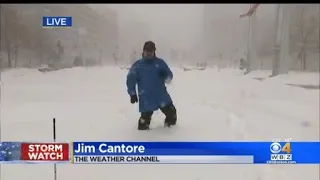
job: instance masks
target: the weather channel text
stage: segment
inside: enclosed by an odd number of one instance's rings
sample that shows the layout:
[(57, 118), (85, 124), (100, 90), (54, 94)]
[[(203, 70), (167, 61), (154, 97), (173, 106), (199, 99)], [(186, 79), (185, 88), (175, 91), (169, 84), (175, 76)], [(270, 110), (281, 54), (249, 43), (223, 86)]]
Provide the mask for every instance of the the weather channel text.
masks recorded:
[(43, 19), (42, 26), (46, 28), (50, 28), (63, 27), (71, 27), (72, 25), (72, 17), (50, 17), (47, 16), (43, 17)]
[(67, 143), (22, 143), (21, 146), (21, 160), (34, 161), (69, 161), (69, 144)]
[(96, 163), (100, 164), (98, 163), (159, 163), (160, 161), (158, 156), (75, 156), (73, 159), (73, 163), (77, 164), (88, 163), (92, 163), (92, 164)]
[(108, 156), (100, 155), (84, 155), (80, 156), (78, 155), (73, 157), (72, 163), (77, 164), (253, 164), (253, 156), (203, 156), (199, 155), (195, 156), (168, 155), (143, 155), (139, 156), (131, 155), (133, 156), (119, 155), (115, 156), (107, 155)]

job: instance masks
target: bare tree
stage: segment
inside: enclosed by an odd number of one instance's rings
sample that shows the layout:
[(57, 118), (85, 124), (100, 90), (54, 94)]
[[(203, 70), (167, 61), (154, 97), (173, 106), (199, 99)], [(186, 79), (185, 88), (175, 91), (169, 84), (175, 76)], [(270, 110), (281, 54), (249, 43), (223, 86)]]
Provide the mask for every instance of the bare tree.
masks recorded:
[[(36, 12), (25, 17), (23, 21), (27, 22), (25, 32), (25, 39), (23, 44), (25, 49), (31, 50), (34, 54), (35, 56), (39, 58), (40, 62), (37, 63), (48, 63), (48, 59), (49, 59), (56, 44), (56, 42), (50, 34), (54, 33), (55, 30), (47, 30), (47, 31), (40, 26), (39, 25), (40, 20), (41, 22), (42, 15), (40, 12)], [(44, 56), (47, 55), (48, 57)]]
[(299, 60), (301, 64), (301, 68), (306, 71), (307, 65), (307, 58), (308, 52), (318, 49), (319, 45), (319, 32), (319, 14), (314, 11), (312, 11), (312, 7), (306, 6), (307, 5), (301, 6), (298, 5), (296, 9), (295, 10), (293, 18), (293, 22), (291, 26), (290, 38), (291, 42), (291, 51), (297, 52), (298, 53), (297, 57)]
[(10, 8), (10, 5), (2, 5), (1, 8), (1, 38), (1, 43), (2, 51), (6, 51), (7, 53), (7, 61), (8, 59), (7, 65), (10, 69), (12, 66), (12, 62), (13, 48), (18, 42), (18, 34), (17, 30), (19, 29), (19, 25), (17, 12)]
[(15, 9), (9, 4), (4, 4), (6, 5), (1, 5), (1, 31), (0, 29), (1, 35), (1, 48), (1, 52), (7, 52), (7, 61), (6, 66), (10, 68), (18, 66), (18, 59), (20, 50), (25, 49), (23, 50), (28, 50), (33, 52), (38, 51), (43, 48), (50, 49), (47, 45), (53, 39), (46, 35), (41, 39), (47, 43), (40, 43), (40, 33), (38, 33), (42, 30), (39, 24), (40, 20), (40, 16), (36, 13), (32, 13), (28, 15), (24, 14), (23, 10), (19, 11)]

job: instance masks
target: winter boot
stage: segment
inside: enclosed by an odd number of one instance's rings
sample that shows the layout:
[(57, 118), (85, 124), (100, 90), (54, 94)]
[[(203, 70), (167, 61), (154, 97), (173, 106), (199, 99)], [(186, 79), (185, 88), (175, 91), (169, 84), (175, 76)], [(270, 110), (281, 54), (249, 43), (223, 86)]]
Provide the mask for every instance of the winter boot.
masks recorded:
[(166, 127), (170, 127), (176, 125), (177, 118), (176, 115), (174, 117), (170, 117), (165, 119), (164, 126)]
[(150, 112), (145, 112), (141, 113), (141, 116), (138, 122), (138, 130), (148, 130), (150, 125), (151, 119), (153, 113), (152, 111)]
[(172, 104), (169, 105), (163, 108), (161, 108), (161, 110), (165, 115), (166, 116), (165, 121), (164, 123), (165, 127), (169, 127), (175, 125), (176, 125), (177, 119), (177, 114), (175, 106)]
[(141, 117), (139, 120), (138, 125), (138, 130), (149, 130), (150, 122), (150, 120), (146, 119), (145, 119)]

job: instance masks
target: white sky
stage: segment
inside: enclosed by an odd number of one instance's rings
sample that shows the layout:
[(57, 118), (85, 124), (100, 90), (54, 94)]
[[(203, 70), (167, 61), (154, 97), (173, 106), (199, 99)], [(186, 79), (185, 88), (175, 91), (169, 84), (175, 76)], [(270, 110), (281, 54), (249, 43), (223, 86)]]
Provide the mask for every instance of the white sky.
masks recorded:
[(195, 43), (201, 37), (202, 23), (202, 9), (203, 5), (190, 5), (186, 4), (182, 5), (168, 4), (125, 4), (120, 5), (114, 4), (112, 5), (107, 5), (117, 10), (121, 19), (133, 19), (144, 22), (148, 24), (151, 30), (151, 40), (154, 39), (162, 38), (170, 42), (171, 46), (176, 46), (184, 48), (188, 48), (190, 45)]
[[(204, 19), (204, 4), (101, 4), (93, 6), (99, 6), (100, 10), (104, 6), (117, 10), (119, 18), (120, 29), (127, 28), (128, 20), (131, 20), (143, 22), (148, 25), (150, 33), (150, 40), (159, 41), (171, 47), (181, 49), (188, 49), (193, 48), (202, 43), (204, 27), (203, 23)], [(239, 15), (247, 11), (250, 4), (208, 4), (205, 6), (211, 6), (212, 10), (210, 15), (215, 24), (212, 31), (212, 35), (217, 39), (214, 40), (218, 48), (223, 49), (234, 49), (240, 46), (246, 46), (248, 22), (246, 19), (239, 19)], [(259, 22), (257, 26), (263, 25), (266, 17), (272, 20), (275, 8), (275, 4), (264, 4), (259, 7), (259, 11), (257, 15)], [(222, 47), (218, 47), (220, 43)]]

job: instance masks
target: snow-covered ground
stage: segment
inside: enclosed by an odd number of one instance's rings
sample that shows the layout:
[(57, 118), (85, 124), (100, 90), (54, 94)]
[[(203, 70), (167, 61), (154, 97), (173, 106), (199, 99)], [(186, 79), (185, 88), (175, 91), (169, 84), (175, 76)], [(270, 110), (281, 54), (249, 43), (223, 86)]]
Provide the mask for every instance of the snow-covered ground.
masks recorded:
[[(239, 141), (262, 140), (270, 141), (274, 138), (293, 138), (293, 140), (318, 140), (319, 128), (319, 90), (311, 90), (285, 85), (287, 83), (319, 83), (319, 74), (315, 73), (311, 74), (295, 73), (261, 81), (254, 80), (255, 74), (244, 76), (238, 71), (225, 69), (218, 72), (214, 69), (186, 71), (179, 69), (173, 69), (175, 77), (168, 89), (174, 99), (178, 112), (178, 126), (173, 129), (165, 129), (161, 128), (146, 132), (140, 132), (136, 130), (138, 116), (137, 105), (131, 105), (126, 91), (125, 80), (127, 71), (111, 67), (81, 68), (68, 69), (44, 74), (33, 70), (21, 69), (8, 71), (1, 73), (1, 114), (2, 128), (1, 137), (3, 141), (52, 141), (52, 117), (57, 119), (57, 141), (172, 141), (176, 140), (193, 141)], [(58, 180), (85, 180), (89, 179), (100, 180), (110, 179), (121, 180), (178, 180), (211, 180), (215, 179), (260, 180), (300, 180), (304, 179), (313, 180), (319, 180), (318, 166), (304, 165), (58, 165)], [(53, 165), (2, 165), (1, 180), (53, 180)], [(163, 122), (163, 114), (156, 112), (152, 122), (152, 127), (162, 126)]]

